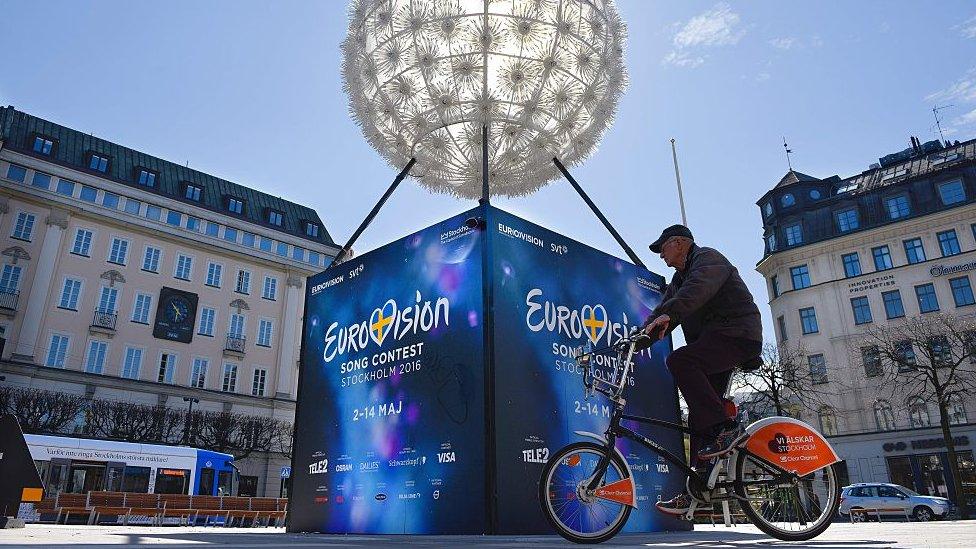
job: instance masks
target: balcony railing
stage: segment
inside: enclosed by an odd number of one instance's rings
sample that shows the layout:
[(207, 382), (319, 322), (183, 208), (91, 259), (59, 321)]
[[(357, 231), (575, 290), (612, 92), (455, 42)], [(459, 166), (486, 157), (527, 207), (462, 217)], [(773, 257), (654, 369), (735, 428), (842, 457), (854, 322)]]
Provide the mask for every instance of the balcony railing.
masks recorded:
[(95, 328), (99, 328), (107, 330), (115, 330), (116, 326), (117, 316), (116, 312), (102, 309), (96, 307), (93, 317), (91, 327)]
[(246, 337), (242, 335), (232, 334), (228, 334), (226, 338), (225, 349), (223, 350), (243, 354), (245, 350)]
[(0, 309), (12, 311), (16, 311), (19, 299), (19, 290), (9, 290), (0, 288)]

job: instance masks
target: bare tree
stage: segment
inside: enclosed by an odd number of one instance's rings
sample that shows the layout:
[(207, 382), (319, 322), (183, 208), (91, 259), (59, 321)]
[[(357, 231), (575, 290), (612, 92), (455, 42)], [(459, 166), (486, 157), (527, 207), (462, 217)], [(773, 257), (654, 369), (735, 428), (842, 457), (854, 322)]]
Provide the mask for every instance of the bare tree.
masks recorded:
[(6, 411), (16, 416), (20, 423), (22, 430), (26, 433), (49, 434), (69, 432), (69, 427), (83, 411), (87, 401), (84, 396), (60, 392), (54, 392), (31, 388), (11, 388), (4, 399)]
[(879, 389), (891, 397), (905, 399), (912, 427), (928, 426), (928, 404), (933, 403), (937, 407), (943, 440), (947, 451), (951, 478), (963, 518), (968, 518), (968, 511), (962, 500), (964, 495), (952, 431), (954, 404), (964, 397), (976, 394), (976, 320), (970, 318), (962, 319), (946, 314), (910, 318), (896, 324), (880, 325), (869, 328), (852, 345), (853, 360), (863, 362), (866, 376), (878, 378)]
[[(735, 370), (732, 381), (733, 392), (750, 392), (749, 405), (763, 415), (774, 414), (780, 416), (795, 414), (796, 407), (816, 412), (829, 400), (829, 395), (837, 393), (836, 387), (828, 387), (827, 382), (826, 362), (810, 362), (802, 346), (791, 347), (768, 344), (763, 347), (762, 365), (754, 371)], [(833, 380), (834, 386), (839, 381)]]
[[(232, 454), (237, 459), (243, 459), (254, 452), (283, 452), (283, 437), (290, 438), (291, 428), (288, 423), (270, 417), (224, 412), (194, 412), (191, 422), (193, 428), (192, 439), (196, 443), (212, 450)], [(286, 444), (290, 449), (290, 441)]]
[(127, 402), (95, 399), (90, 402), (87, 412), (88, 427), (90, 434), (94, 436), (133, 442), (179, 442), (177, 434), (183, 431), (183, 415), (178, 411), (160, 406), (151, 406)]

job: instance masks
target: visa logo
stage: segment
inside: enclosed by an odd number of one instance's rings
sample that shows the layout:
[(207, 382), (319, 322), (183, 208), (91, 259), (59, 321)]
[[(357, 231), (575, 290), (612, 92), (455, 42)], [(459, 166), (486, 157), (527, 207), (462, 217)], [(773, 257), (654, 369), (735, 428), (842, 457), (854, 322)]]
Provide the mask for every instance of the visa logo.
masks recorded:
[(438, 454), (438, 463), (451, 463), (456, 462), (456, 457), (454, 452), (443, 452)]

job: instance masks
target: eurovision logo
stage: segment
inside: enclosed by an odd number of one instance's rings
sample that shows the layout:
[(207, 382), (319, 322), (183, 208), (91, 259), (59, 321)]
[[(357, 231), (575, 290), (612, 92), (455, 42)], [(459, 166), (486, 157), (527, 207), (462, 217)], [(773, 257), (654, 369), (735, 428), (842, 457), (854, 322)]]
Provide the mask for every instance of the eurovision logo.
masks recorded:
[(611, 322), (606, 307), (601, 304), (587, 304), (577, 308), (571, 308), (565, 305), (553, 303), (547, 300), (541, 300), (543, 294), (542, 290), (537, 288), (528, 291), (525, 302), (528, 307), (525, 318), (527, 326), (532, 332), (546, 331), (556, 333), (575, 339), (588, 338), (594, 345), (605, 339), (607, 344), (626, 335), (629, 324), (626, 313), (622, 313), (622, 322)]

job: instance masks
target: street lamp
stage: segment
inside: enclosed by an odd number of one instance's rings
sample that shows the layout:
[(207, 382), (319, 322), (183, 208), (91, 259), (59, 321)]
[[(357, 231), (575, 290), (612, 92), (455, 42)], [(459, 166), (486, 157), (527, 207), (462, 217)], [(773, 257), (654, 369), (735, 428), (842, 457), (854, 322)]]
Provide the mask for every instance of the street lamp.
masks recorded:
[(189, 430), (192, 413), (193, 404), (195, 403), (199, 404), (199, 399), (192, 397), (183, 397), (183, 401), (189, 403), (184, 429), (183, 444), (187, 444), (189, 436)]

